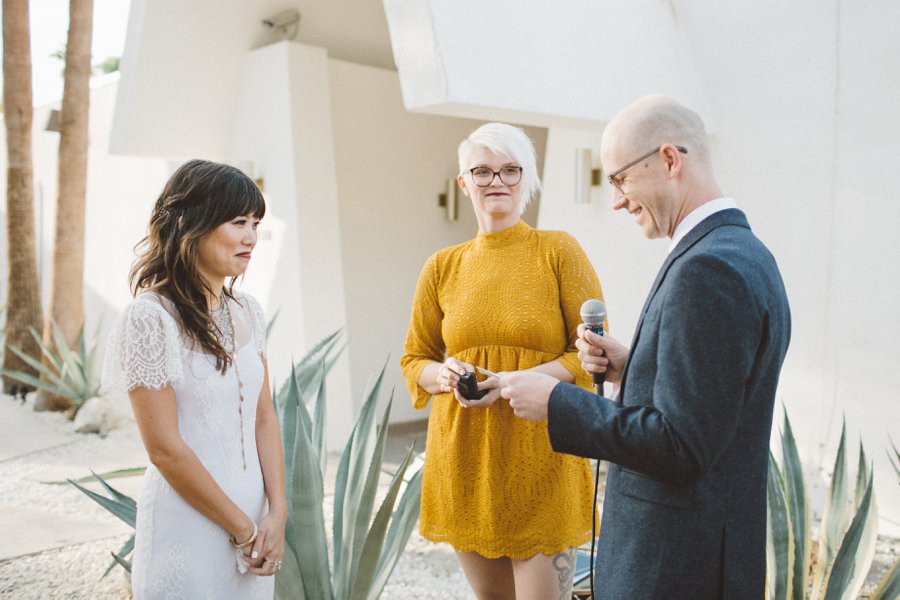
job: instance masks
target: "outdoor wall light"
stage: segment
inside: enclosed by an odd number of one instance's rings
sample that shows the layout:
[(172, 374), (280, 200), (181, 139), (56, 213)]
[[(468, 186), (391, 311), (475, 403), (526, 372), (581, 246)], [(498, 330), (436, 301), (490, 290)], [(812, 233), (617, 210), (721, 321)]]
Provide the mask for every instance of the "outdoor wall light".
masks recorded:
[(602, 181), (602, 172), (600, 168), (594, 169), (592, 163), (592, 152), (590, 148), (581, 148), (576, 149), (575, 164), (575, 203), (589, 203), (591, 199), (591, 188), (600, 186)]
[(456, 221), (458, 218), (458, 194), (457, 182), (455, 178), (448, 178), (447, 183), (446, 190), (438, 195), (438, 206), (445, 209), (445, 218), (449, 221)]

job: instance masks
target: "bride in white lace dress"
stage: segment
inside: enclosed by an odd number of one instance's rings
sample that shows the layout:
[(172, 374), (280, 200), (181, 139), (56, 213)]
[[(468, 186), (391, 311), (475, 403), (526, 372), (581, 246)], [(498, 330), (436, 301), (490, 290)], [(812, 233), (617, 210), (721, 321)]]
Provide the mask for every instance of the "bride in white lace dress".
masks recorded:
[(273, 598), (274, 575), (280, 568), (284, 553), (284, 529), (287, 516), (282, 449), (267, 374), (264, 313), (254, 298), (232, 290), (234, 279), (244, 273), (256, 242), (256, 228), (266, 209), (257, 186), (238, 170), (226, 165), (197, 160), (183, 164), (172, 176), (157, 201), (130, 280), (137, 298), (128, 306), (109, 340), (103, 383), (126, 388), (150, 462), (139, 494), (132, 585), (135, 599)]

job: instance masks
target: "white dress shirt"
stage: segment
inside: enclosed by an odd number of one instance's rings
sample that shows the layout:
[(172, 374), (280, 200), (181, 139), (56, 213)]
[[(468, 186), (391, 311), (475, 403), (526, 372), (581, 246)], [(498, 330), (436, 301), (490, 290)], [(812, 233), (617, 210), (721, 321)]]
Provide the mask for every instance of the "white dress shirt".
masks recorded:
[(672, 251), (686, 234), (706, 218), (717, 212), (728, 209), (737, 208), (735, 200), (730, 197), (722, 197), (706, 202), (686, 215), (682, 221), (678, 224), (672, 236), (672, 240), (668, 252)]

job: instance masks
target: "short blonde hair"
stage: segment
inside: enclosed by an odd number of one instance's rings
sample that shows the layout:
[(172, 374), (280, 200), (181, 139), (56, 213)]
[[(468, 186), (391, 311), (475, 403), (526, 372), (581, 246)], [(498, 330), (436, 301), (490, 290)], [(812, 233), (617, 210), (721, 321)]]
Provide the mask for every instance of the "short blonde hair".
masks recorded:
[(528, 204), (541, 190), (541, 183), (537, 172), (535, 147), (532, 141), (522, 129), (505, 123), (486, 123), (475, 130), (459, 144), (458, 155), (460, 174), (466, 176), (469, 172), (469, 161), (476, 148), (483, 147), (496, 154), (506, 155), (522, 167), (521, 191), (519, 200), (520, 206), (520, 214), (525, 212)]

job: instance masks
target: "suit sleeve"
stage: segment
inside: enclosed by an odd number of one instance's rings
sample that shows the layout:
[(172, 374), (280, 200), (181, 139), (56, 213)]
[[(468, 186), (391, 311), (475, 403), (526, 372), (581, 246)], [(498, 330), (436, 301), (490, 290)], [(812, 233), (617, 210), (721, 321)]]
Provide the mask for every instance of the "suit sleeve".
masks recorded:
[(592, 376), (584, 371), (578, 358), (575, 343), (577, 336), (577, 327), (581, 321), (580, 312), (581, 305), (588, 299), (603, 299), (602, 289), (597, 275), (588, 257), (575, 238), (568, 234), (564, 234), (559, 241), (559, 249), (557, 269), (559, 286), (560, 308), (564, 320), (567, 335), (565, 352), (557, 359), (574, 377), (576, 385), (588, 388), (592, 386)]
[[(714, 255), (703, 254), (689, 258), (660, 293), (664, 293), (657, 320), (645, 318), (640, 336), (657, 336), (655, 357), (637, 356), (643, 343), (653, 348), (652, 342), (640, 338), (629, 360), (655, 362), (653, 381), (628, 380), (627, 387), (652, 388), (652, 404), (622, 406), (567, 384), (559, 384), (551, 395), (549, 409), (549, 432), (553, 450), (608, 460), (663, 481), (686, 484), (700, 479), (718, 459), (735, 435), (745, 400), (745, 392), (760, 342), (762, 317), (748, 282), (736, 268)], [(629, 378), (642, 377), (642, 370), (630, 364)]]
[(415, 409), (425, 409), (430, 398), (430, 394), (418, 386), (418, 379), (425, 366), (431, 362), (443, 362), (446, 348), (442, 336), (443, 311), (440, 306), (437, 289), (437, 264), (436, 257), (432, 256), (423, 267), (417, 283), (403, 355), (400, 360), (401, 367)]

